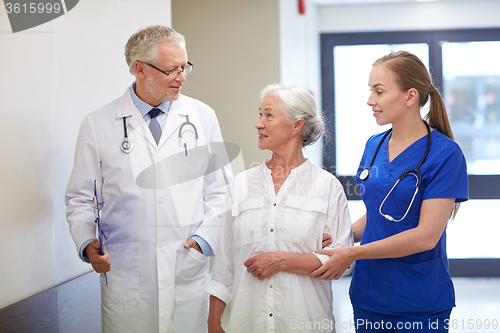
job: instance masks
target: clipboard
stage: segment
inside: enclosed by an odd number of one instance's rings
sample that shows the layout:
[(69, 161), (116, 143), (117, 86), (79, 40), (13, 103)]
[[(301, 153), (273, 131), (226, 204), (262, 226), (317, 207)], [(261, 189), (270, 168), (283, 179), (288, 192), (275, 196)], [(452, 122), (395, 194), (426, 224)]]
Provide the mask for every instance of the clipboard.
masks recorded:
[[(98, 198), (97, 193), (96, 180), (94, 180), (94, 198), (93, 196), (94, 206), (95, 219), (96, 227), (96, 237), (98, 240), (101, 246), (100, 254), (103, 255), (103, 251), (102, 232), (101, 225), (100, 212)], [(106, 284), (107, 285), (108, 285), (107, 276), (106, 272), (104, 273)]]

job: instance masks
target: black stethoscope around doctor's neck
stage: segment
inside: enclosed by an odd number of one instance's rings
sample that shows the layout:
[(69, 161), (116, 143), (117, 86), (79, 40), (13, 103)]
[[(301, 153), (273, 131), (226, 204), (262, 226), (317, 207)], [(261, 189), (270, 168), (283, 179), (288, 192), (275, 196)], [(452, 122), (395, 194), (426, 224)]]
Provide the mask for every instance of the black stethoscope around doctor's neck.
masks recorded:
[[(120, 144), (120, 148), (123, 153), (128, 154), (132, 151), (134, 146), (132, 142), (130, 141), (129, 141), (127, 128), (126, 117), (123, 117), (124, 139), (124, 141)], [(183, 145), (182, 144), (182, 140), (183, 130), (184, 126), (188, 125), (192, 127), (194, 131), (196, 145), (197, 147), (198, 137), (197, 129), (195, 125), (189, 121), (189, 117), (190, 116), (186, 115), (186, 121), (181, 124), (178, 132), (179, 146)], [(184, 147), (186, 151), (186, 156), (187, 154), (187, 145), (188, 144), (184, 143)]]
[[(422, 158), (416, 168), (407, 170), (401, 174), (396, 182), (386, 196), (382, 202), (379, 208), (379, 213), (383, 216), (388, 220), (395, 222), (399, 222), (403, 220), (407, 215), (410, 209), (417, 194), (422, 181), (422, 176), (419, 170), (421, 166), (424, 162), (429, 152), (431, 144), (431, 132), (430, 127), (427, 122), (423, 121), (427, 129), (427, 136), (428, 138), (426, 150)], [(387, 214), (383, 214), (382, 209), (385, 202), (389, 196), (401, 180), (402, 180), (409, 175), (413, 175), (416, 179), (416, 188), (411, 201), (405, 213), (401, 219), (396, 219), (391, 216)], [(368, 178), (375, 159), (382, 144), (388, 135), (393, 131), (391, 127), (384, 135), (380, 141), (375, 151), (369, 166), (361, 171), (358, 176), (361, 181), (365, 181)]]

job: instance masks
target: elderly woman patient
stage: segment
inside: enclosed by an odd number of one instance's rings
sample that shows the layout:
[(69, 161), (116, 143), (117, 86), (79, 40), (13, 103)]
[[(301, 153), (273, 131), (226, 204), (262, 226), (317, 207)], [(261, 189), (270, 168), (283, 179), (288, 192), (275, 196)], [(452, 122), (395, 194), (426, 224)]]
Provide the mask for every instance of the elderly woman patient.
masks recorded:
[(211, 276), (204, 290), (210, 294), (209, 332), (224, 332), (221, 323), (221, 317), (227, 303), (231, 300), (231, 312), (226, 332), (333, 332), (334, 328), (331, 281), (310, 278), (308, 274), (320, 267), (328, 258), (313, 252), (322, 248), (323, 234), (331, 235), (331, 248), (353, 246), (353, 240), (346, 198), (341, 185), (334, 176), (314, 165), (303, 156), (302, 148), (315, 142), (323, 134), (324, 124), (316, 110), (314, 98), (307, 90), (297, 86), (269, 85), (262, 91), (259, 120), (255, 126), (258, 132), (259, 148), (272, 151), (272, 157), (256, 167), (239, 174), (234, 180), (227, 198), (227, 210), (223, 215), (219, 241)]

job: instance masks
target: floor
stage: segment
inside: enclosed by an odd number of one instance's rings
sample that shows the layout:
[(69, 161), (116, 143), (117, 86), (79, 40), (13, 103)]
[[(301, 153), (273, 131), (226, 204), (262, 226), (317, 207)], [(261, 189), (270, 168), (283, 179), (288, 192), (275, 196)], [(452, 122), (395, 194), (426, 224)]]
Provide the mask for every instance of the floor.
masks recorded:
[[(456, 295), (456, 307), (452, 312), (450, 320), (450, 332), (456, 333), (463, 332), (473, 333), (480, 332), (500, 332), (500, 278), (453, 278)], [(353, 321), (352, 310), (348, 294), (348, 290), (350, 281), (350, 277), (346, 277), (337, 281), (333, 281), (334, 301), (334, 312), (336, 320), (336, 333), (352, 333), (356, 331), (352, 328)]]

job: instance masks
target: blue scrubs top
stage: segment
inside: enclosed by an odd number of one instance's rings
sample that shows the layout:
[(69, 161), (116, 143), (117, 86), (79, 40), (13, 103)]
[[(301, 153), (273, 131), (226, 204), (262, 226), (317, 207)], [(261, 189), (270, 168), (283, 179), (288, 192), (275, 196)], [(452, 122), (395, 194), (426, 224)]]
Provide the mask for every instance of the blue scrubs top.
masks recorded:
[[(454, 198), (456, 202), (466, 201), (468, 197), (468, 183), (465, 159), (459, 145), (435, 129), (431, 133), (431, 146), (428, 156), (420, 168), (422, 183), (408, 214), (401, 222), (389, 221), (379, 213), (380, 205), (401, 174), (407, 170), (416, 168), (425, 152), (428, 139), (426, 135), (415, 142), (389, 163), (388, 147), (389, 135), (383, 142), (376, 157), (367, 180), (361, 181), (358, 176), (360, 171), (368, 167), (378, 144), (385, 133), (375, 135), (368, 140), (355, 181), (360, 185), (361, 195), (367, 210), (367, 220), (361, 243), (365, 244), (385, 238), (418, 226), (422, 200), (437, 198)], [(450, 309), (455, 306), (454, 288), (448, 270), (448, 261), (446, 251), (446, 231), (444, 231), (439, 241), (434, 249), (400, 258), (357, 260), (355, 267), (349, 292), (353, 305), (373, 312), (398, 315), (421, 313), (435, 313)], [(400, 219), (406, 212), (416, 187), (416, 178), (410, 175), (402, 180), (387, 199), (382, 208), (382, 212), (391, 216), (395, 219)]]

